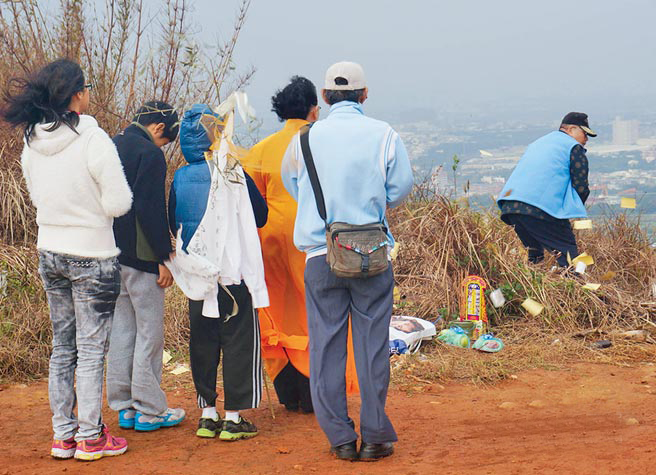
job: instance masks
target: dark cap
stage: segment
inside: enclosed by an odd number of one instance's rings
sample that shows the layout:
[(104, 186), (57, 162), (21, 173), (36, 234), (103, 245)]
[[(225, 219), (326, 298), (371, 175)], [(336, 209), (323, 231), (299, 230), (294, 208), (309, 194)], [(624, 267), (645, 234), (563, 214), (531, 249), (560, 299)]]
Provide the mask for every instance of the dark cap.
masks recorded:
[(570, 112), (562, 119), (561, 125), (575, 125), (580, 127), (588, 136), (592, 137), (596, 137), (597, 135), (594, 131), (590, 129), (588, 121), (588, 115), (584, 113), (578, 112)]

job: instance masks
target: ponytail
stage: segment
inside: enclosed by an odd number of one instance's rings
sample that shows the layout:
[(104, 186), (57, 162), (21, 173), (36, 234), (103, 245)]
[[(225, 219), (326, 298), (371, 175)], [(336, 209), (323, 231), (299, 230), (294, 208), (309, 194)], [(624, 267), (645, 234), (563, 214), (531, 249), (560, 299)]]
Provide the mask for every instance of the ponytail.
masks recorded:
[[(72, 61), (65, 59), (60, 59), (47, 65), (36, 73), (27, 78), (15, 78), (9, 81), (9, 88), (4, 95), (4, 106), (1, 114), (5, 121), (15, 127), (23, 126), (25, 140), (29, 143), (36, 125), (40, 123), (47, 123), (51, 124), (45, 131), (52, 132), (64, 124), (76, 132), (75, 128), (79, 123), (78, 113), (67, 110), (74, 94), (84, 90), (84, 75), (79, 65)], [(17, 91), (12, 95), (11, 90)]]

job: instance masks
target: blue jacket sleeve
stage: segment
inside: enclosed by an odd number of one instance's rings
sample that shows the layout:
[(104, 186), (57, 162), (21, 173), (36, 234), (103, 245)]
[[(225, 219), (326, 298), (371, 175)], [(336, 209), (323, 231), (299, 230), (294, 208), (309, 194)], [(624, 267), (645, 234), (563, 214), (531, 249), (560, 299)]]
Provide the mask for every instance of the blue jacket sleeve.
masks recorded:
[(244, 172), (250, 199), (254, 214), (257, 227), (260, 228), (266, 224), (268, 217), (268, 206), (257, 188), (252, 178), (245, 172)]
[(414, 181), (412, 169), (405, 146), (401, 138), (397, 135), (395, 140), (394, 153), (388, 158), (386, 187), (387, 201), (390, 208), (393, 208), (399, 205), (411, 191)]

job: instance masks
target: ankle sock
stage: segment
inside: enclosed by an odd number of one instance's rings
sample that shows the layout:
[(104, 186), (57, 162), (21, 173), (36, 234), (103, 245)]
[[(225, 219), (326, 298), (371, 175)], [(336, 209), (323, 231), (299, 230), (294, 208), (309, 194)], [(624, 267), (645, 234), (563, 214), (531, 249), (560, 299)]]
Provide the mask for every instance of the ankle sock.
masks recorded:
[(214, 420), (218, 420), (218, 415), (217, 411), (215, 407), (206, 407), (202, 409), (202, 416), (200, 417)]
[(224, 419), (227, 420), (231, 421), (235, 423), (239, 423), (240, 418), (239, 411), (225, 411), (225, 415)]

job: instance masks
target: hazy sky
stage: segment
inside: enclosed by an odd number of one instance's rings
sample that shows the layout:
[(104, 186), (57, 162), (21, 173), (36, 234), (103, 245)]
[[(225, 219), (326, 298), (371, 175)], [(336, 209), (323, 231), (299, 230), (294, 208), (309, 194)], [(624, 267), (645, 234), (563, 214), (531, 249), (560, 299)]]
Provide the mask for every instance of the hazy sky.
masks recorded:
[[(628, 99), (652, 98), (646, 108), (656, 109), (656, 4), (655, 0), (554, 0), (546, 1), (512, 0), (406, 1), (372, 0), (330, 1), (252, 0), (245, 26), (241, 34), (236, 55), (238, 66), (254, 65), (258, 70), (248, 92), (260, 115), (269, 115), (269, 96), (293, 74), (305, 75), (321, 87), (325, 70), (332, 62), (350, 60), (363, 64), (370, 89), (369, 107), (379, 111), (400, 106), (435, 108), (478, 108), (501, 103), (511, 109), (525, 102), (563, 107), (569, 110), (603, 110), (622, 107)], [(229, 35), (239, 0), (195, 0), (193, 16), (204, 38)]]

